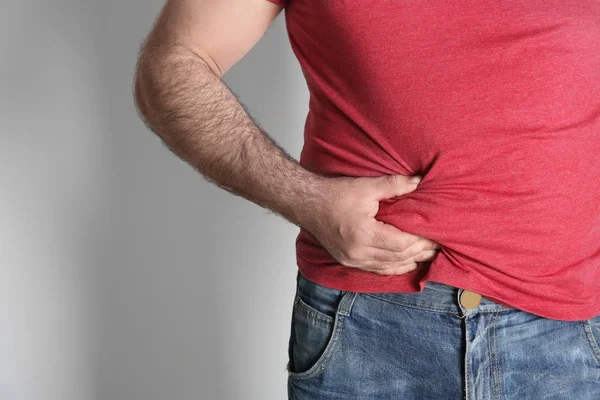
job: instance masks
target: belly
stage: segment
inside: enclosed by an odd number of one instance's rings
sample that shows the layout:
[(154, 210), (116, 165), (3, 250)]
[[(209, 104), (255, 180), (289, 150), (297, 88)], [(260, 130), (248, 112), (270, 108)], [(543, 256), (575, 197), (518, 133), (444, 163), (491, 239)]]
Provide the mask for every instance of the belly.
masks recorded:
[(377, 218), (404, 230), (435, 240), (444, 246), (444, 255), (454, 264), (498, 266), (498, 260), (511, 263), (514, 270), (525, 268), (533, 279), (586, 258), (597, 257), (600, 244), (600, 103), (600, 3), (593, 1), (550, 5), (543, 1), (516, 1), (498, 5), (481, 2), (441, 2), (425, 5), (400, 0), (373, 3), (366, 0), (295, 0), (286, 17), (288, 31), (311, 94), (300, 163), (308, 169), (329, 176), (376, 176), (384, 174), (424, 175), (417, 191), (382, 202)]

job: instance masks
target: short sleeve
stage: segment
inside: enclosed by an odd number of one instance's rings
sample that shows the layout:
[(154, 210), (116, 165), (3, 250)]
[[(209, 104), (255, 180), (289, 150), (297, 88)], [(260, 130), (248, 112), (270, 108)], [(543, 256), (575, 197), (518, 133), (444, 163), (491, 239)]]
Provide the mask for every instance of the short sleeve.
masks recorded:
[(276, 4), (277, 4), (281, 6), (287, 6), (289, 0), (266, 0)]

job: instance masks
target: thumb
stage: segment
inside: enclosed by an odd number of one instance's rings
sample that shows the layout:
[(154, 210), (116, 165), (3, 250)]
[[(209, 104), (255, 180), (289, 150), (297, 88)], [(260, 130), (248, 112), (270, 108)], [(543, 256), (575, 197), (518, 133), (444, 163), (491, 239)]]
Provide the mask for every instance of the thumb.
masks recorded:
[(417, 187), (422, 178), (423, 177), (417, 175), (413, 176), (399, 175), (384, 175), (384, 176), (373, 178), (374, 180), (375, 196), (377, 200), (381, 200), (398, 196), (414, 191)]

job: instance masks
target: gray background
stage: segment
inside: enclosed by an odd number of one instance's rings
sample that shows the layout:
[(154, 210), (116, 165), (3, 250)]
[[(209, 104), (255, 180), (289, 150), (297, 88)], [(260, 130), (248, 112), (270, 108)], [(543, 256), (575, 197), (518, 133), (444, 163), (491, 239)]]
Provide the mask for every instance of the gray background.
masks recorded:
[[(131, 86), (139, 46), (161, 6), (163, 0), (21, 0), (0, 2), (0, 399), (34, 400), (285, 399), (287, 348), (296, 270), (294, 241), (299, 228), (250, 202), (214, 186), (173, 155), (141, 122), (134, 108)], [(289, 45), (282, 12), (255, 48), (223, 77), (257, 120), (296, 160), (300, 154), (308, 97), (301, 71)]]

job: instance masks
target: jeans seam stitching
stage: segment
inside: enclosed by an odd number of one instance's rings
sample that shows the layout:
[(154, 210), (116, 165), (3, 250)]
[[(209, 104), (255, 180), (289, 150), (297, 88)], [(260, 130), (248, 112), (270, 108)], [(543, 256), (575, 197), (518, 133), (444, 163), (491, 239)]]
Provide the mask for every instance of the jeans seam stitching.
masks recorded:
[[(395, 301), (380, 297), (376, 295), (368, 293), (361, 293), (373, 298), (393, 304), (397, 304), (398, 305), (416, 309), (432, 311), (441, 312), (445, 313), (458, 315), (458, 313), (452, 311), (447, 309), (441, 309), (433, 308), (418, 306), (413, 304), (409, 304), (401, 302)], [(478, 310), (477, 313), (492, 313), (501, 311), (505, 311), (514, 310), (511, 308), (499, 308), (501, 309), (489, 310)]]
[(584, 335), (589, 346), (593, 357), (598, 367), (600, 367), (600, 348), (596, 342), (595, 338), (593, 337), (593, 333), (591, 329), (591, 325), (590, 325), (588, 320), (581, 320), (580, 323), (583, 328), (585, 335)]
[[(314, 377), (323, 371), (331, 358), (335, 349), (337, 345), (343, 329), (344, 316), (340, 316), (338, 319), (338, 323), (337, 327), (332, 334), (333, 336), (330, 344), (327, 345), (327, 354), (324, 354), (324, 358), (321, 362), (317, 362), (313, 367), (303, 373), (298, 373), (299, 375), (295, 376), (291, 374), (295, 373), (288, 374), (289, 378), (297, 380), (304, 380), (309, 379)], [(306, 373), (306, 375), (302, 374)]]
[(497, 344), (497, 321), (499, 313), (498, 311), (494, 316), (493, 321), (494, 325), (493, 326), (493, 332), (494, 354), (494, 361), (496, 365), (496, 372), (497, 374), (494, 381), (496, 390), (497, 398), (499, 400), (501, 399), (500, 386), (500, 380), (498, 379), (500, 374), (500, 370), (498, 353)]
[[(333, 325), (334, 321), (334, 317), (327, 316), (319, 311), (314, 310), (311, 306), (298, 297), (299, 301), (296, 304), (296, 310), (308, 317), (317, 321), (325, 323), (329, 325)], [(302, 306), (298, 304), (301, 302), (308, 307), (311, 307), (310, 311), (306, 309)], [(328, 320), (326, 317), (332, 318)]]
[[(495, 390), (494, 392), (495, 375), (494, 371), (495, 371), (494, 359), (493, 344), (493, 330), (491, 330), (491, 334), (488, 338), (487, 342), (488, 356), (490, 372), (490, 377), (492, 389), (492, 400), (495, 400)], [(492, 328), (493, 326), (493, 318), (492, 320)]]

